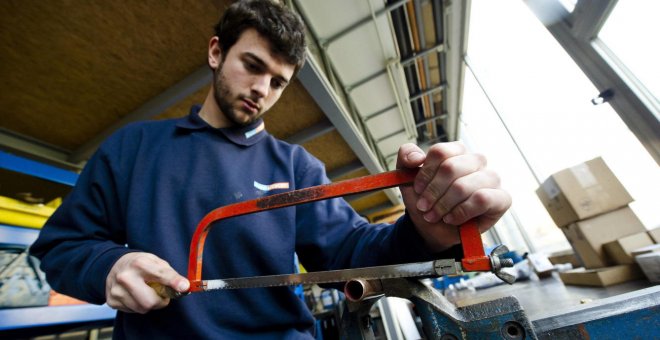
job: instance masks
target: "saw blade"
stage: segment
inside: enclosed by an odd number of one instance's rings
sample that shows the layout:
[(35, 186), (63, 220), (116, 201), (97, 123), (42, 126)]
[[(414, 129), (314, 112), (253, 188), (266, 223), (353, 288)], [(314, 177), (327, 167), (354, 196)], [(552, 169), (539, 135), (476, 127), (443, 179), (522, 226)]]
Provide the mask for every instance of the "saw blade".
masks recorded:
[(328, 271), (248, 277), (208, 280), (202, 280), (202, 291), (208, 291), (222, 289), (236, 289), (269, 287), (288, 286), (302, 284), (315, 284), (345, 282), (355, 279), (365, 279), (418, 278), (438, 277), (444, 275), (455, 275), (461, 272), (461, 264), (452, 259), (442, 259), (433, 261), (392, 265), (348, 269)]

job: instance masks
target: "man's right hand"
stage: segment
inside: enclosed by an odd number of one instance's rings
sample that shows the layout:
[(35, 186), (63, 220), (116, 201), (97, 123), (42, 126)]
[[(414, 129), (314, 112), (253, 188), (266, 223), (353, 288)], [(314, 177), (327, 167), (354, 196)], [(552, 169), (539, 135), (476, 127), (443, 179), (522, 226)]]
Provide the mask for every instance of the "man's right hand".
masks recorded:
[(141, 252), (134, 252), (123, 255), (111, 269), (106, 280), (106, 302), (110, 307), (124, 312), (144, 314), (151, 310), (164, 308), (169, 304), (170, 299), (159, 295), (147, 284), (154, 282), (181, 292), (186, 292), (189, 287), (189, 281), (184, 277), (178, 274), (167, 262), (152, 254)]

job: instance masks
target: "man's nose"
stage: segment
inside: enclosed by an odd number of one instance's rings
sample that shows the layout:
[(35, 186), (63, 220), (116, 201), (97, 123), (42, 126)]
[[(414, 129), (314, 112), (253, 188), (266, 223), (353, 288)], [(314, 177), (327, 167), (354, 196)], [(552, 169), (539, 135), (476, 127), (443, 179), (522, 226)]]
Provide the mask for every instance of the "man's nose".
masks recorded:
[(254, 77), (251, 88), (251, 91), (258, 95), (260, 97), (265, 97), (267, 96), (270, 89), (270, 77), (268, 76), (263, 75), (261, 76)]

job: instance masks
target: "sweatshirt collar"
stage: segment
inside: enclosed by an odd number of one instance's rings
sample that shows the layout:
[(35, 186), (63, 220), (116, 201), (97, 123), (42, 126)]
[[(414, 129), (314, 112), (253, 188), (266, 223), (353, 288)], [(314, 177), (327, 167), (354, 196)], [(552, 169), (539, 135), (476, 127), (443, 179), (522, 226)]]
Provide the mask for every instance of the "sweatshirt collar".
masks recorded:
[(255, 144), (267, 135), (264, 122), (261, 118), (247, 126), (243, 127), (215, 128), (210, 125), (199, 116), (201, 105), (195, 105), (191, 107), (190, 114), (186, 117), (181, 118), (177, 123), (178, 128), (189, 130), (202, 130), (206, 129), (221, 134), (234, 143), (243, 146), (249, 146)]

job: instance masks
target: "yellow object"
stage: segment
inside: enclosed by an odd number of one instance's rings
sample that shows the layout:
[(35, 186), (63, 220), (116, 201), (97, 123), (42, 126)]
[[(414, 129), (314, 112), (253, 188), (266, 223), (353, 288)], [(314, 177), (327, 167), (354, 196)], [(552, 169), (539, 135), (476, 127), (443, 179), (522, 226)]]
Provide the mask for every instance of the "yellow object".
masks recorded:
[(395, 223), (397, 219), (405, 213), (405, 206), (402, 204), (396, 206), (384, 209), (374, 213), (367, 216), (368, 220), (372, 223)]
[(35, 228), (39, 229), (42, 228), (46, 221), (52, 214), (62, 201), (59, 198), (52, 201), (45, 205), (41, 204), (30, 204), (17, 200), (2, 196), (0, 196), (0, 223), (16, 226)]

